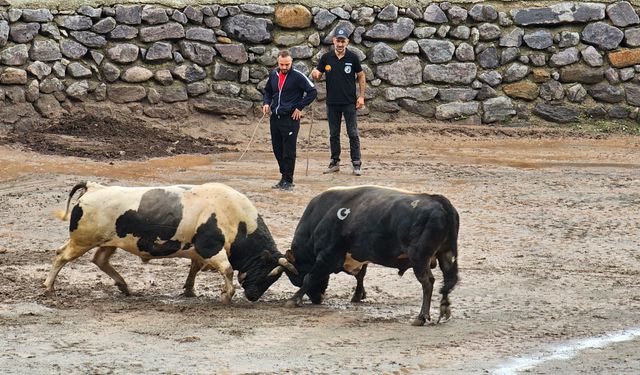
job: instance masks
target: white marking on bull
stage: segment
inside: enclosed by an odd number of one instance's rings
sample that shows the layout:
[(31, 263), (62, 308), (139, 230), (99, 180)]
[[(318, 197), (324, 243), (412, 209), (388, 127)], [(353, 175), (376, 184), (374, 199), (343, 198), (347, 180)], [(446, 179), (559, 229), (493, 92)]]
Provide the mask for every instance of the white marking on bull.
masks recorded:
[(419, 200), (415, 200), (413, 201), (412, 201), (410, 205), (411, 205), (411, 207), (415, 209), (417, 206), (419, 202)]
[(348, 208), (340, 208), (337, 212), (337, 216), (340, 221), (345, 220), (350, 213), (352, 211)]

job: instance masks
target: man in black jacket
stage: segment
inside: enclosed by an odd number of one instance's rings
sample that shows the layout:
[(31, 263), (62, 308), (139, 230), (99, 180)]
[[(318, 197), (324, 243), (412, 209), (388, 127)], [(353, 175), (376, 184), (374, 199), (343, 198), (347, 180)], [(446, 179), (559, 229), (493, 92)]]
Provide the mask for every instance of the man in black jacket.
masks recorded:
[[(322, 55), (316, 67), (312, 72), (312, 77), (318, 81), (324, 73), (326, 81), (327, 96), (326, 100), (327, 112), (330, 134), (331, 162), (324, 173), (338, 172), (341, 152), (340, 139), (341, 120), (344, 116), (350, 147), (350, 154), (354, 175), (361, 176), (361, 163), (360, 143), (357, 126), (356, 110), (364, 107), (366, 83), (366, 78), (357, 55), (346, 48), (349, 42), (347, 29), (343, 28), (337, 28), (332, 39), (334, 49)], [(357, 78), (359, 91), (356, 96), (356, 79)]]
[(300, 126), (301, 111), (317, 97), (317, 92), (313, 83), (302, 73), (292, 68), (293, 59), (287, 50), (282, 50), (277, 57), (278, 68), (270, 74), (264, 91), (263, 104), (263, 112), (266, 116), (271, 111), (270, 122), (270, 128), (273, 151), (278, 163), (282, 178), (273, 188), (284, 190), (290, 190), (294, 187), (293, 178), (295, 166), (297, 138)]

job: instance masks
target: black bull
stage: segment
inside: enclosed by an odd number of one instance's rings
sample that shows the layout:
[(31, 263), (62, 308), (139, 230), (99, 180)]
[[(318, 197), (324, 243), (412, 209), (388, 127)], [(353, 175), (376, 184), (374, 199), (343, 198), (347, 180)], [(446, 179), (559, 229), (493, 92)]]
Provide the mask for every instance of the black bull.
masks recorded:
[(401, 275), (408, 267), (412, 269), (423, 290), (423, 300), (420, 312), (413, 322), (414, 325), (422, 325), (431, 320), (429, 310), (435, 280), (430, 268), (431, 263), (435, 267), (436, 260), (443, 274), (444, 281), (441, 290), (440, 316), (438, 322), (448, 320), (451, 315), (450, 304), (448, 296), (458, 281), (457, 244), (459, 225), (459, 215), (448, 199), (439, 195), (419, 194), (374, 186), (362, 186), (346, 188), (332, 188), (313, 198), (305, 210), (296, 230), (290, 251), (286, 255), (289, 261), (293, 263), (299, 274), (286, 271), (292, 283), (300, 288), (287, 303), (290, 307), (300, 305), (306, 293), (313, 303), (320, 303), (328, 284), (330, 274), (346, 271), (356, 275), (358, 283), (353, 301), (358, 301), (364, 297), (363, 277), (369, 262), (398, 269)]

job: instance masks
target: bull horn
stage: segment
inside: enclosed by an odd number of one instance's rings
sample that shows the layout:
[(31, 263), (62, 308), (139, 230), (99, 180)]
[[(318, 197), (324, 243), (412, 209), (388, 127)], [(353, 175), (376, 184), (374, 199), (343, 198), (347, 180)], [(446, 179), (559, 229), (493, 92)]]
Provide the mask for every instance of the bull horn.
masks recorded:
[(279, 265), (278, 264), (268, 275), (268, 277), (278, 276), (279, 275), (283, 272), (285, 268), (283, 266)]
[(241, 272), (243, 273), (239, 273), (237, 277), (239, 283), (242, 284), (246, 278), (247, 274), (246, 272)]
[(297, 275), (300, 273), (298, 271), (286, 258), (282, 257), (278, 259), (278, 264), (293, 273)]

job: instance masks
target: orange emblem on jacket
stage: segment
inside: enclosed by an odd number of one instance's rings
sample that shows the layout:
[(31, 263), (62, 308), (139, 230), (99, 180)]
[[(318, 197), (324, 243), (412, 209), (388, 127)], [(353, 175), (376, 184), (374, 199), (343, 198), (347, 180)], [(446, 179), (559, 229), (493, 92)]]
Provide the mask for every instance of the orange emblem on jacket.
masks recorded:
[(325, 67), (325, 71), (328, 72), (332, 70), (330, 69), (332, 69), (330, 65), (327, 64)]

